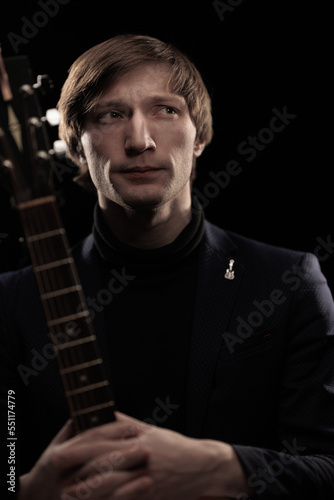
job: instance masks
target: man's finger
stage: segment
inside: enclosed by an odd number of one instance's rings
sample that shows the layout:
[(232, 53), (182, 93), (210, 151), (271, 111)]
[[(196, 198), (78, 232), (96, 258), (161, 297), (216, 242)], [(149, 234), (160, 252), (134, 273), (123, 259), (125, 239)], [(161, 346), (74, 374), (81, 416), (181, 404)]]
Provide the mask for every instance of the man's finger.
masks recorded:
[(71, 485), (65, 488), (62, 493), (62, 498), (68, 499), (71, 498), (83, 498), (83, 494), (85, 491), (86, 499), (89, 491), (89, 499), (102, 498), (119, 498), (114, 496), (114, 493), (125, 484), (129, 483), (129, 485), (136, 482), (137, 479), (144, 475), (144, 470), (138, 469), (132, 471), (115, 471), (108, 474), (92, 474), (87, 478), (83, 480), (79, 480), (77, 476), (74, 477)]
[(140, 498), (145, 498), (141, 496), (145, 494), (153, 484), (153, 480), (149, 476), (143, 475), (131, 481), (126, 483), (116, 490), (113, 495), (113, 500), (134, 500)]
[(143, 449), (126, 449), (121, 451), (119, 450), (113, 451), (103, 456), (100, 456), (83, 466), (83, 468), (76, 473), (76, 478), (83, 480), (91, 475), (95, 473), (103, 475), (111, 474), (116, 471), (124, 471), (136, 469), (140, 467), (145, 467), (148, 457), (147, 451)]
[(124, 424), (115, 429), (99, 429), (92, 433), (79, 435), (72, 439), (60, 444), (57, 450), (54, 451), (52, 459), (52, 466), (59, 470), (63, 470), (82, 465), (101, 456), (118, 451), (122, 452), (125, 449), (134, 451), (140, 448), (137, 435), (128, 424)]
[(68, 440), (74, 436), (74, 429), (72, 420), (68, 420), (56, 435), (50, 443), (51, 445), (60, 444)]

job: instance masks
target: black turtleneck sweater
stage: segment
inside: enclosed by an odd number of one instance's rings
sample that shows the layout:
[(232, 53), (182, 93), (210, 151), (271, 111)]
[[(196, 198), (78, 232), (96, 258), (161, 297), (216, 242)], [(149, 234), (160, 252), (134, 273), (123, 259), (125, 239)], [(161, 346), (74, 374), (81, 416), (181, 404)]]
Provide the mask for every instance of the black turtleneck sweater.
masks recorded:
[(101, 277), (102, 287), (106, 287), (112, 270), (131, 277), (120, 293), (114, 294), (112, 300), (104, 309), (116, 406), (118, 410), (142, 420), (182, 432), (184, 428), (186, 389), (189, 347), (193, 315), (199, 251), (204, 232), (204, 216), (198, 202), (194, 199), (192, 220), (172, 243), (161, 248), (145, 250), (126, 245), (117, 240), (108, 227), (98, 206), (95, 210), (93, 233), (96, 246), (101, 257)]

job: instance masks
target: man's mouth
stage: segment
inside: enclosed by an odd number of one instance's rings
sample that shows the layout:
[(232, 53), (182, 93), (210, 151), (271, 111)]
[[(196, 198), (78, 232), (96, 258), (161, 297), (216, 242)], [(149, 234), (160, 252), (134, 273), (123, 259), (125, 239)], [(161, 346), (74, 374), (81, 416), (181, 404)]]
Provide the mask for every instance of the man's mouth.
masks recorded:
[(137, 166), (129, 168), (123, 170), (122, 173), (131, 178), (136, 179), (152, 177), (162, 171), (161, 170), (161, 169), (157, 167), (145, 166)]
[(129, 168), (123, 171), (126, 173), (143, 173), (155, 171), (159, 170), (158, 168), (154, 167), (147, 166), (143, 166), (141, 167), (137, 166), (135, 167)]

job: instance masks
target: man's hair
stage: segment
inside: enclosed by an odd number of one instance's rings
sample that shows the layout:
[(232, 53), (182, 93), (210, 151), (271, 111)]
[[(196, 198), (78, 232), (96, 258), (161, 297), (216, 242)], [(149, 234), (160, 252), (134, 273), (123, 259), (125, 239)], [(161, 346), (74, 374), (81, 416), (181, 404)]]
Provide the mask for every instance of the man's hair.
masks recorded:
[(168, 90), (184, 97), (187, 104), (190, 116), (196, 128), (196, 139), (204, 141), (206, 145), (210, 143), (213, 134), (212, 125), (211, 100), (205, 85), (199, 72), (191, 61), (181, 52), (170, 44), (148, 36), (126, 34), (116, 36), (89, 49), (78, 58), (70, 68), (68, 77), (63, 86), (58, 106), (60, 117), (59, 135), (67, 145), (69, 158), (81, 169), (75, 181), (90, 189), (93, 185), (87, 167), (80, 159), (83, 155), (81, 143), (81, 137), (85, 116), (96, 104), (108, 87), (133, 70), (144, 64), (157, 63), (169, 63), (171, 68)]

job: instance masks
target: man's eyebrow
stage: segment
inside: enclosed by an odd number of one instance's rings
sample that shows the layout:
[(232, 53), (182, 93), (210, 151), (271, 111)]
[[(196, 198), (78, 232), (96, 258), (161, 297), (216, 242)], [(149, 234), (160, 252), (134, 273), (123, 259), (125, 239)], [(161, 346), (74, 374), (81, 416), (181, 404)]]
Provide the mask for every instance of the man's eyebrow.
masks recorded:
[(172, 100), (176, 100), (181, 103), (185, 104), (185, 100), (184, 97), (179, 94), (171, 93), (164, 93), (162, 94), (157, 94), (150, 97), (148, 99), (153, 101), (157, 103), (158, 102), (167, 100), (168, 101)]
[(116, 99), (114, 100), (99, 101), (96, 105), (95, 108), (107, 108), (125, 106), (126, 104), (126, 102), (122, 100)]

